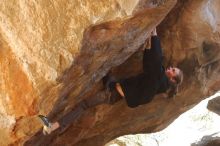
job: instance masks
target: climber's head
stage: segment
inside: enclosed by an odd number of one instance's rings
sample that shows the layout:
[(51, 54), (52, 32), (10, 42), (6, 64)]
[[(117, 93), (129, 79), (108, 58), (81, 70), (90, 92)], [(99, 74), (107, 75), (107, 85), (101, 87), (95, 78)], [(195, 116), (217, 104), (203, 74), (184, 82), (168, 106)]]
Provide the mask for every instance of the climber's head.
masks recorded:
[(168, 67), (165, 71), (165, 73), (168, 78), (170, 83), (170, 87), (167, 92), (168, 96), (168, 97), (172, 97), (176, 95), (177, 94), (179, 85), (182, 83), (183, 79), (183, 73), (179, 68), (173, 67)]
[(179, 68), (173, 67), (168, 67), (165, 72), (166, 75), (169, 79), (171, 83), (178, 85), (182, 83), (183, 79), (183, 73)]

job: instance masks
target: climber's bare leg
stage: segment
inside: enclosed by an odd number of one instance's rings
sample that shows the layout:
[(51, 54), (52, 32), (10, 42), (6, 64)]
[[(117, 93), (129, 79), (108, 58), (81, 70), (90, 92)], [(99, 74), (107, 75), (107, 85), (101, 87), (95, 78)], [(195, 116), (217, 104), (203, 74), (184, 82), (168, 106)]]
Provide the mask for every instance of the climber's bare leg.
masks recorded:
[(118, 83), (117, 82), (115, 87), (118, 93), (123, 97), (125, 97), (124, 93), (120, 84)]

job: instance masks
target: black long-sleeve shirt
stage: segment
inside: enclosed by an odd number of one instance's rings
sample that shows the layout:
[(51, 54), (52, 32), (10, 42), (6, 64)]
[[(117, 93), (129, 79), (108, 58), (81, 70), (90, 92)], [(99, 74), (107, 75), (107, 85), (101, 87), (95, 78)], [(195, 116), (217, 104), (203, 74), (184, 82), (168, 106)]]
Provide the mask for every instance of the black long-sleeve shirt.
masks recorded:
[(153, 99), (154, 95), (160, 93), (164, 92), (169, 88), (169, 84), (167, 76), (165, 74), (165, 70), (162, 64), (162, 51), (160, 43), (160, 40), (158, 36), (155, 36), (151, 37), (151, 49), (145, 49), (143, 59), (143, 73), (139, 74), (139, 75), (120, 80), (119, 82), (125, 95), (125, 98), (127, 103), (129, 107), (135, 107), (139, 105), (145, 104), (149, 102)]

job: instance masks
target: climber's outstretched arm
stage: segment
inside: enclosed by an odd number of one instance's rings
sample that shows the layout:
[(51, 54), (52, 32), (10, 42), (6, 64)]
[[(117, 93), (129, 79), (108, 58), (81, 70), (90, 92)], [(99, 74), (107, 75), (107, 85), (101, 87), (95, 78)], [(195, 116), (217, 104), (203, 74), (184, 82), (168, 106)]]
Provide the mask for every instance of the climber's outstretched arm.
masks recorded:
[(156, 67), (155, 65), (160, 65), (162, 61), (162, 51), (159, 37), (157, 35), (156, 29), (152, 32), (151, 41), (151, 47), (150, 49), (146, 49), (144, 50), (143, 61), (143, 68), (144, 72), (151, 72), (151, 71), (153, 72)]
[(160, 58), (161, 56), (162, 58), (162, 50), (161, 46), (160, 39), (157, 35), (157, 33), (156, 28), (155, 28), (151, 35), (152, 35), (151, 38), (151, 50), (149, 51), (152, 51), (155, 56)]

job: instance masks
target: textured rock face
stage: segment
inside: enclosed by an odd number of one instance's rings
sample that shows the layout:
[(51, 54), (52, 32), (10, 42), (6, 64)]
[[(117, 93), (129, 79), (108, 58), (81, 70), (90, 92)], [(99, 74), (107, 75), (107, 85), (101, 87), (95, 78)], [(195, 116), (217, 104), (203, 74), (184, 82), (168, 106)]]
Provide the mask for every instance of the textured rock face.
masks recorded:
[(219, 115), (220, 115), (220, 97), (217, 97), (213, 99), (208, 102), (208, 104), (207, 108), (211, 111)]
[(191, 146), (219, 146), (220, 144), (220, 138), (215, 136), (209, 135), (207, 136), (205, 136), (201, 139), (202, 140), (197, 143), (192, 144)]
[[(15, 1), (4, 1), (0, 2), (0, 74), (0, 122), (1, 146), (10, 144), (21, 145), (27, 140), (26, 145), (101, 145), (114, 138), (123, 134), (158, 131), (164, 128), (180, 114), (201, 100), (205, 96), (209, 95), (219, 89), (220, 85), (219, 75), (220, 69), (219, 64), (220, 34), (220, 19), (219, 15), (220, 1), (204, 0), (197, 0), (177, 1), (172, 0), (160, 1), (160, 6), (150, 9), (152, 3), (151, 0), (113, 0), (106, 1), (90, 0), (69, 2), (64, 0), (48, 1), (27, 1), (23, 0)], [(166, 99), (156, 98), (152, 103), (133, 109), (128, 108), (123, 101), (113, 106), (103, 105), (83, 113), (82, 117), (62, 134), (55, 133), (47, 137), (43, 137), (39, 132), (34, 135), (40, 128), (40, 124), (35, 115), (40, 114), (48, 114), (52, 120), (57, 120), (70, 110), (80, 100), (93, 96), (101, 90), (102, 85), (100, 80), (111, 68), (117, 77), (124, 77), (139, 72), (141, 67), (141, 54), (137, 53), (130, 57), (146, 39), (153, 28), (157, 25), (164, 50), (166, 64), (178, 65), (185, 72), (184, 81), (179, 94), (175, 99)]]
[[(90, 25), (104, 21), (114, 19), (118, 17), (123, 17), (130, 15), (138, 1), (133, 0), (126, 1), (122, 0), (114, 1), (82, 1), (78, 0), (70, 3), (67, 1), (43, 1), (45, 0), (35, 1), (16, 0), (14, 1), (0, 1), (0, 30), (1, 34), (0, 43), (0, 71), (1, 69), (0, 76), (0, 108), (1, 106), (0, 115), (0, 129), (7, 132), (1, 135), (8, 137), (14, 128), (19, 130), (18, 121), (29, 121), (29, 116), (37, 114), (41, 107), (42, 102), (47, 104), (41, 108), (49, 112), (51, 109), (58, 96), (59, 88), (62, 85), (57, 82), (57, 78), (61, 76), (64, 71), (70, 67), (76, 57), (80, 52), (82, 38), (84, 29)], [(19, 132), (15, 132), (15, 136), (14, 140), (25, 136), (29, 133), (22, 130)], [(1, 136), (4, 140), (0, 140), (3, 144), (0, 145), (6, 144), (12, 140), (11, 138), (5, 138)], [(36, 131), (30, 126), (28, 131)], [(45, 94), (48, 90), (51, 93)], [(48, 99), (48, 97), (52, 97), (52, 99)]]

